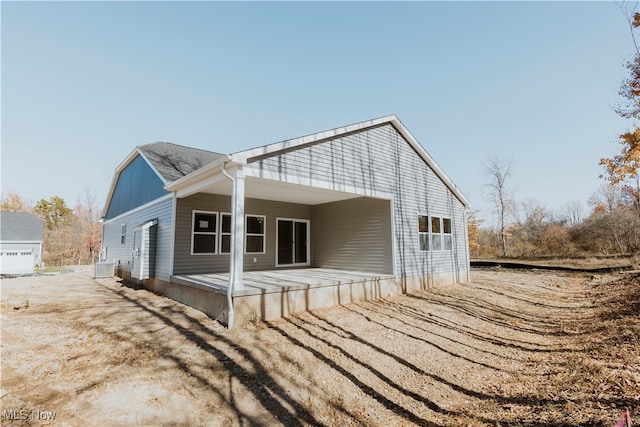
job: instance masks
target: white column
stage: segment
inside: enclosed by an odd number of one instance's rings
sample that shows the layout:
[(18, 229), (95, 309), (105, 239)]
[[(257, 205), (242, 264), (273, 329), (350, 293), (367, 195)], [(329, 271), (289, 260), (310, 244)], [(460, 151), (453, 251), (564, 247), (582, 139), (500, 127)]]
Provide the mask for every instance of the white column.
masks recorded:
[(233, 171), (233, 182), (231, 206), (231, 218), (232, 222), (230, 268), (230, 275), (232, 279), (233, 286), (233, 290), (240, 290), (244, 288), (243, 279), (244, 248), (245, 208), (244, 210), (245, 200), (245, 177), (242, 168), (239, 167)]

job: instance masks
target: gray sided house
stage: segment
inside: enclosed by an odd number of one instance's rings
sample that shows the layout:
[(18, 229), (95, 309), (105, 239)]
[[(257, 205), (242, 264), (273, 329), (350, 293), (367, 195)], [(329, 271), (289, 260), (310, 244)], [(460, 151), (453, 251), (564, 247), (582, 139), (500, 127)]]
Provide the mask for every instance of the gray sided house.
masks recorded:
[(43, 221), (39, 218), (31, 213), (19, 212), (6, 212), (4, 211), (0, 213), (0, 274), (5, 275), (17, 275), (32, 274), (36, 265), (42, 265), (41, 255), (42, 251), (43, 233)]
[(230, 325), (257, 318), (268, 320), (299, 311), (388, 296), (437, 285), (469, 281), (469, 261), (466, 221), (467, 199), (397, 118), (392, 115), (228, 155), (161, 142), (139, 146), (117, 167), (104, 210), (102, 260), (116, 263), (119, 276), (196, 308)]

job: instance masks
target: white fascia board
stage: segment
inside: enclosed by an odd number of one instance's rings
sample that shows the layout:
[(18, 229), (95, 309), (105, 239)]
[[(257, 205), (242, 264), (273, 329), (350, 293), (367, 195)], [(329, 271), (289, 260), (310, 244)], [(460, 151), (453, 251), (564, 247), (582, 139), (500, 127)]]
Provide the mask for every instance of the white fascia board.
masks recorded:
[(222, 181), (227, 179), (222, 173), (218, 173), (207, 178), (201, 179), (191, 184), (185, 186), (179, 189), (174, 192), (177, 198), (183, 198), (195, 194), (199, 192), (203, 192), (206, 188), (216, 184)]
[(324, 140), (337, 138), (343, 135), (361, 130), (389, 122), (393, 120), (398, 120), (395, 115), (392, 115), (383, 117), (353, 124), (321, 132), (301, 137), (283, 141), (235, 153), (231, 155), (232, 160), (242, 163), (246, 163), (248, 159), (266, 155), (280, 151), (294, 148), (298, 146), (315, 143)]
[(436, 174), (463, 204), (466, 208), (470, 208), (471, 204), (470, 202), (462, 192), (438, 165), (417, 140), (402, 123), (397, 116), (393, 116), (390, 122), (396, 129), (409, 143), (412, 147), (434, 171)]
[(222, 165), (230, 160), (228, 156), (224, 156), (185, 176), (175, 181), (168, 183), (164, 188), (168, 191), (177, 193), (179, 197), (185, 197), (184, 194), (191, 190), (185, 191), (190, 187), (195, 186), (202, 187), (201, 182), (204, 180), (209, 180), (217, 176), (223, 177), (222, 172)]

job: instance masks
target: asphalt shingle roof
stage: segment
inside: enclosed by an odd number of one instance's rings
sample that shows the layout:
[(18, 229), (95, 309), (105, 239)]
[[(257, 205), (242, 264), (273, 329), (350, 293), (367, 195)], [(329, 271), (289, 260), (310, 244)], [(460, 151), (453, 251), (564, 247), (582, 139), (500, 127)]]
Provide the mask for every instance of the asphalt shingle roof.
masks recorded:
[(222, 157), (226, 157), (226, 155), (205, 150), (188, 147), (165, 142), (155, 142), (138, 147), (143, 154), (167, 182), (172, 182)]
[(0, 241), (42, 241), (43, 235), (43, 221), (34, 214), (22, 212), (6, 212), (0, 212)]

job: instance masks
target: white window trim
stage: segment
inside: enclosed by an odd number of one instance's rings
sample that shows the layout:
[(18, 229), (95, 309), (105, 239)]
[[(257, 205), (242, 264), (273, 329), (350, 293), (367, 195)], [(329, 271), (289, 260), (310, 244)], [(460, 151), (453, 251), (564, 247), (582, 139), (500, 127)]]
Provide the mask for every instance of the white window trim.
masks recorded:
[[(266, 215), (252, 214), (245, 214), (245, 233), (244, 240), (245, 238), (244, 245), (244, 254), (266, 254), (266, 234), (267, 228), (266, 219)], [(263, 225), (264, 225), (262, 234), (252, 233), (248, 233), (247, 221), (249, 217), (259, 217), (263, 219)], [(248, 245), (247, 240), (249, 236), (263, 236), (263, 246), (261, 252), (248, 252), (247, 249)]]
[[(453, 222), (452, 218), (446, 216), (418, 214), (417, 219), (417, 226), (418, 240), (417, 238), (418, 249), (420, 253), (435, 252), (449, 252), (453, 251)], [(427, 217), (428, 232), (419, 232), (419, 225), (420, 217)], [(420, 235), (428, 235), (429, 250), (422, 250), (420, 246)], [(440, 233), (434, 233), (432, 227), (432, 218), (438, 218), (440, 225)], [(451, 226), (451, 233), (444, 233), (444, 220), (449, 219)], [(434, 249), (433, 240), (433, 236), (440, 236), (440, 249)], [(446, 235), (451, 236), (451, 249), (445, 249), (445, 245), (444, 238)]]
[(230, 255), (231, 252), (233, 248), (233, 242), (234, 241), (230, 241), (230, 248), (229, 252), (223, 252), (222, 249), (222, 240), (223, 235), (229, 236), (230, 240), (231, 240), (231, 232), (223, 232), (222, 230), (223, 216), (229, 216), (231, 219), (231, 213), (227, 212), (220, 212), (219, 215), (219, 220), (218, 253), (220, 255)]
[[(219, 226), (219, 216), (218, 212), (212, 211), (196, 210), (192, 210), (192, 219), (190, 232), (191, 236), (190, 251), (191, 256), (209, 256), (218, 254), (218, 240), (219, 232), (218, 234)], [(216, 243), (214, 246), (214, 252), (198, 253), (194, 253), (194, 237), (196, 234), (209, 235), (215, 235)], [(198, 232), (194, 231), (195, 221), (196, 214), (200, 214), (199, 213), (211, 215), (215, 215), (216, 219), (216, 228), (215, 232)]]

